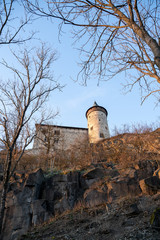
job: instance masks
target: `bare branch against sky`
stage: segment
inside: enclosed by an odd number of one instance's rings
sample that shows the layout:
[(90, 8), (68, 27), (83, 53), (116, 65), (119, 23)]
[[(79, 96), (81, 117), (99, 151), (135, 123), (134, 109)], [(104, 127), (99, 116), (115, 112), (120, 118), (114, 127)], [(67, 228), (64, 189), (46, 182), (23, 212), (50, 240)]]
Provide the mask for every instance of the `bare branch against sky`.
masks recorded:
[(27, 5), (30, 12), (39, 16), (47, 17), (60, 20), (60, 27), (68, 24), (73, 26), (75, 40), (80, 42), (81, 46), (80, 50), (82, 54), (82, 67), (78, 77), (83, 77), (84, 82), (85, 84), (92, 74), (97, 74), (101, 80), (106, 74), (110, 78), (123, 71), (126, 71), (132, 75), (134, 69), (138, 72), (138, 76), (134, 74), (127, 85), (131, 89), (137, 83), (146, 93), (146, 97), (153, 93), (157, 93), (159, 97), (160, 85), (160, 47), (159, 43), (160, 35), (160, 2), (155, 0), (142, 1), (138, 0), (130, 1), (132, 0), (108, 0), (104, 1), (99, 0), (91, 1), (86, 0), (60, 1), (47, 1), (46, 6), (44, 1), (32, 1), (26, 0)]

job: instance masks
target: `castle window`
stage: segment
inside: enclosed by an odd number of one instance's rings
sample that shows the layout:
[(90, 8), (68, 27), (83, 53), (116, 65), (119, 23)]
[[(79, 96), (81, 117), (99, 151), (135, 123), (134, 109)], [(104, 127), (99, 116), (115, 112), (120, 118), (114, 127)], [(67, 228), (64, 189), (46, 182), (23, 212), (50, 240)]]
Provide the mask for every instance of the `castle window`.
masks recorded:
[(60, 130), (55, 130), (54, 133), (56, 135), (60, 135)]
[(89, 129), (92, 130), (93, 130), (93, 126)]
[(104, 138), (104, 134), (102, 133), (100, 133), (100, 138)]
[(54, 143), (58, 143), (59, 139), (58, 138), (54, 138)]

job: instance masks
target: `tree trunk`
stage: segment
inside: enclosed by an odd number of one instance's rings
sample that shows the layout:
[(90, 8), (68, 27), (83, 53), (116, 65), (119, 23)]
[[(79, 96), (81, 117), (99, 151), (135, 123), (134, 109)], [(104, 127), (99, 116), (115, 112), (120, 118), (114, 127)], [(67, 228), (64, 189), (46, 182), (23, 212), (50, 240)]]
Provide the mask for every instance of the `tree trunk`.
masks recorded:
[(12, 156), (12, 151), (9, 151), (8, 155), (7, 156), (7, 161), (8, 163), (6, 169), (4, 169), (3, 178), (4, 176), (3, 187), (1, 199), (0, 206), (0, 240), (3, 240), (3, 227), (5, 212), (6, 202), (7, 194), (9, 183), (9, 175), (11, 166)]
[(5, 204), (7, 195), (8, 183), (7, 185), (3, 187), (3, 189), (1, 199), (0, 214), (0, 240), (3, 240), (3, 224), (5, 213)]
[(160, 71), (160, 47), (156, 40), (151, 37), (145, 30), (140, 30), (142, 29), (138, 28), (137, 27), (134, 23), (133, 29), (138, 36), (142, 38), (141, 39), (145, 41), (148, 46), (149, 46), (152, 51), (154, 55), (154, 59), (155, 63), (159, 69)]

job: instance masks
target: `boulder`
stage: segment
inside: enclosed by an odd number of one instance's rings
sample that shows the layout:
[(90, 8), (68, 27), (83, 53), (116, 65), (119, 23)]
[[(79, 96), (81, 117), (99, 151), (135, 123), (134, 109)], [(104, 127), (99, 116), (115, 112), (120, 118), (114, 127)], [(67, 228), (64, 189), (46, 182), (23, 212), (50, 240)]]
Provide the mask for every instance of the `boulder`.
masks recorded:
[(138, 164), (136, 166), (136, 177), (140, 180), (150, 177), (151, 177), (158, 167), (157, 161), (151, 160), (140, 160)]
[(160, 180), (157, 176), (153, 176), (145, 179), (145, 183), (151, 188), (153, 188), (151, 189), (158, 191), (156, 190), (160, 189)]
[(146, 179), (143, 179), (139, 181), (139, 183), (141, 190), (143, 194), (151, 194), (152, 193), (152, 189), (151, 189), (146, 185), (145, 180)]
[(150, 223), (152, 227), (157, 229), (160, 230), (160, 208), (156, 208), (158, 209), (155, 209), (151, 216)]
[(38, 183), (38, 185), (42, 184), (43, 181), (44, 183), (44, 177), (42, 169), (37, 169), (39, 170), (35, 170), (32, 174), (31, 172), (26, 180), (25, 186), (32, 187), (36, 186)]
[(153, 176), (145, 179), (143, 179), (139, 181), (140, 187), (142, 191), (142, 193), (147, 194), (148, 194), (152, 195), (157, 193), (157, 192), (160, 188), (160, 180), (157, 176)]
[(103, 178), (106, 174), (105, 170), (101, 168), (95, 168), (91, 170), (84, 174), (83, 175), (84, 178), (88, 180), (93, 179), (99, 178)]
[(45, 180), (42, 169), (37, 169), (39, 170), (35, 170), (33, 173), (29, 174), (28, 178), (26, 180), (25, 187), (31, 188), (35, 188), (33, 190), (32, 198), (35, 200), (41, 198), (42, 187), (42, 183), (43, 184)]
[(84, 192), (84, 197), (85, 205), (88, 207), (95, 207), (95, 206), (107, 203), (107, 193), (104, 192), (96, 189), (91, 189), (93, 190), (86, 190), (85, 194)]
[(125, 214), (129, 217), (133, 217), (140, 214), (142, 211), (139, 210), (137, 203), (134, 203), (130, 205), (129, 208), (128, 212)]
[(117, 177), (109, 182), (109, 184), (107, 184), (109, 191), (108, 190), (108, 195), (110, 198), (111, 199), (122, 197), (124, 197), (128, 195), (131, 196), (136, 196), (140, 194), (141, 192), (141, 190), (138, 181), (134, 178), (121, 177)]
[(100, 181), (104, 179), (109, 179), (119, 176), (119, 172), (115, 169), (106, 169), (100, 168), (97, 168), (93, 169), (84, 174), (83, 173), (83, 177), (85, 181), (87, 188), (92, 188), (93, 185), (99, 181)]
[(160, 178), (160, 168), (159, 168), (154, 172), (153, 176), (156, 176), (159, 180)]

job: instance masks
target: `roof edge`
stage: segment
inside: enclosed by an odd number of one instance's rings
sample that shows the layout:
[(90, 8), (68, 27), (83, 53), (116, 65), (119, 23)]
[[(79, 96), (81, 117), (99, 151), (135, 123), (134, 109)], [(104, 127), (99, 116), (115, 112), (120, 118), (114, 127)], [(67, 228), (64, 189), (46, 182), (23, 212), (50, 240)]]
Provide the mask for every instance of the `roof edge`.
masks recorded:
[(93, 109), (93, 111), (97, 111), (101, 110), (101, 111), (105, 112), (105, 113), (107, 117), (108, 113), (106, 109), (104, 107), (97, 105), (98, 106), (93, 106), (91, 107), (87, 110), (85, 115), (87, 119), (87, 115), (90, 110)]
[(47, 126), (60, 128), (64, 128), (73, 129), (86, 130), (88, 131), (88, 128), (75, 127), (65, 126), (58, 125), (46, 124), (40, 124), (36, 123), (35, 125), (36, 127), (41, 126)]

